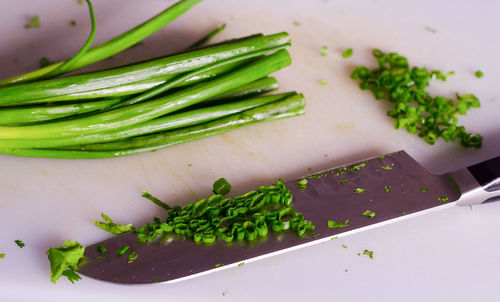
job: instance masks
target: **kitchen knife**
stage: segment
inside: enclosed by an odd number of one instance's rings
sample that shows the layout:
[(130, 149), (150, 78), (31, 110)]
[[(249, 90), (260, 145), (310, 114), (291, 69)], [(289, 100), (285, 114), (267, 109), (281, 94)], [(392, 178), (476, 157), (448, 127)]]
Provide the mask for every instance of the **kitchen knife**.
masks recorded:
[[(286, 186), (293, 193), (293, 207), (316, 226), (314, 232), (302, 238), (291, 232), (270, 232), (265, 239), (242, 243), (238, 242), (229, 244), (221, 240), (210, 246), (195, 243), (186, 239), (159, 241), (148, 243), (139, 243), (135, 234), (131, 233), (113, 237), (105, 241), (88, 246), (85, 251), (85, 260), (79, 268), (79, 272), (89, 277), (114, 283), (137, 284), (178, 281), (213, 272), (326, 241), (338, 236), (343, 236), (404, 219), (424, 213), (457, 205), (471, 205), (500, 200), (500, 157), (495, 158), (469, 167), (441, 175), (435, 175), (429, 172), (404, 151), (400, 151), (391, 154), (324, 171), (295, 180), (287, 182)], [(125, 244), (139, 256), (134, 262), (128, 263), (126, 256), (119, 257), (116, 252)], [(348, 221), (347, 226), (340, 228), (328, 228), (328, 220), (340, 222)], [(103, 258), (96, 247), (100, 244), (107, 248), (107, 255)], [(302, 179), (308, 180), (304, 190), (295, 184)], [(372, 218), (363, 214), (366, 210), (376, 214)]]

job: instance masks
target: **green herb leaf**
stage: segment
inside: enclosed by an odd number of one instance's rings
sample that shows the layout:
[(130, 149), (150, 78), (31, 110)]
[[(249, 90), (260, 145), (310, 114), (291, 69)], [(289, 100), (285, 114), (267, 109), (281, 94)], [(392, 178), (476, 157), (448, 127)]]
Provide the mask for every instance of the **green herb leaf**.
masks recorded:
[(361, 214), (364, 216), (368, 216), (366, 217), (374, 218), (376, 216), (375, 212), (369, 211), (371, 210), (367, 210)]
[(39, 28), (40, 26), (39, 20), (39, 16), (38, 15), (34, 15), (30, 20), (29, 23), (25, 24), (24, 27), (26, 29), (35, 28)]
[(392, 188), (390, 185), (386, 185), (384, 188), (385, 192), (389, 192)]
[(362, 162), (362, 163), (355, 165), (350, 166), (348, 167), (349, 171), (353, 172), (354, 171), (359, 171), (361, 168), (366, 167), (366, 162)]
[(475, 72), (475, 76), (478, 78), (482, 78), (484, 75), (482, 71), (479, 70)]
[(442, 202), (446, 202), (450, 199), (447, 197), (437, 197), (436, 200)]
[(344, 58), (348, 58), (352, 56), (353, 54), (353, 49), (351, 48), (349, 48), (347, 49), (342, 52), (342, 57)]
[(342, 247), (347, 249), (348, 247), (346, 245), (342, 245)]
[(217, 268), (223, 266), (223, 264), (217, 263), (219, 264), (216, 264), (213, 266)]
[(423, 193), (428, 192), (429, 192), (429, 189), (427, 188), (423, 188), (422, 187), (421, 192), (425, 192)]
[(118, 225), (113, 222), (108, 216), (103, 213), (101, 213), (101, 217), (105, 220), (105, 222), (93, 221), (92, 220), (93, 224), (107, 232), (109, 232), (113, 234), (118, 235), (132, 231), (133, 227), (132, 224), (122, 225)]
[(389, 165), (385, 165), (387, 166), (382, 166), (381, 169), (386, 170), (392, 170), (392, 167)]
[(356, 188), (353, 190), (355, 194), (360, 194), (368, 190), (365, 188)]
[(75, 281), (77, 281), (81, 280), (81, 277), (72, 269), (66, 269), (62, 274), (62, 276), (68, 277), (67, 278), (70, 282), (74, 284)]
[(68, 241), (70, 240), (64, 242), (64, 245), (54, 248), (50, 248), (46, 253), (50, 262), (51, 272), (51, 280), (54, 284), (63, 274), (68, 267), (74, 271), (78, 271), (78, 263), (83, 256), (85, 248), (86, 247), (81, 245), (76, 241)]
[(25, 246), (25, 242), (24, 244), (21, 240), (15, 240), (15, 243), (21, 248), (23, 248)]
[(330, 220), (328, 220), (328, 227), (331, 228), (340, 228), (348, 226), (348, 224), (349, 220), (347, 219), (346, 218), (345, 222), (338, 222)]
[(0, 253), (0, 258), (5, 258), (5, 256), (6, 254), (4, 253)]
[(320, 85), (325, 86), (329, 83), (328, 82), (323, 80), (322, 79), (319, 83)]
[(128, 263), (131, 263), (135, 261), (138, 257), (138, 256), (134, 250), (133, 252), (128, 255)]
[(231, 186), (229, 182), (225, 179), (224, 178), (220, 178), (214, 182), (213, 186), (213, 190), (214, 194), (219, 194), (224, 196), (224, 195), (228, 194), (231, 190)]

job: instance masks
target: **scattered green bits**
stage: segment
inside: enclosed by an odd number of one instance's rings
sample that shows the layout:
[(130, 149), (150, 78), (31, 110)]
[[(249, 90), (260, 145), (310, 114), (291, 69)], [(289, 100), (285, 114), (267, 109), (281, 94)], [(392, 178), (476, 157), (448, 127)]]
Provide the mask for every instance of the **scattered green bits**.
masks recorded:
[(386, 170), (392, 170), (392, 167), (389, 165), (385, 165), (387, 166), (382, 166), (381, 169)]
[(306, 190), (307, 183), (308, 183), (307, 179), (303, 179), (299, 181), (296, 184), (296, 185), (299, 189), (303, 191)]
[(421, 192), (426, 193), (424, 192), (429, 192), (429, 189), (427, 188), (423, 188), (422, 187)]
[(297, 21), (293, 21), (292, 25), (293, 24), (295, 26), (300, 26), (301, 24), (301, 23)]
[(349, 248), (347, 246), (343, 244), (342, 247), (346, 249)]
[(318, 233), (314, 233), (316, 234), (311, 234), (311, 238), (313, 238), (313, 239), (321, 235)]
[(366, 217), (374, 218), (376, 215), (376, 213), (369, 210), (367, 210), (361, 214), (364, 216), (368, 216)]
[(353, 54), (353, 49), (351, 48), (349, 48), (347, 49), (342, 52), (342, 57), (344, 58), (348, 58), (352, 56)]
[(363, 255), (368, 255), (370, 259), (373, 259), (373, 251), (370, 251), (366, 249), (363, 251)]
[(392, 188), (392, 186), (388, 185), (387, 184), (384, 188), (385, 192), (389, 192)]
[(340, 183), (341, 185), (345, 184), (348, 180), (349, 179), (345, 178), (341, 180)]
[(21, 240), (15, 240), (14, 242), (21, 248), (22, 248), (25, 246), (25, 242), (24, 244)]
[(34, 15), (30, 20), (29, 23), (25, 24), (24, 27), (25, 29), (38, 28), (40, 27), (39, 17), (38, 15)]
[(133, 262), (138, 258), (138, 254), (134, 251), (128, 255), (128, 263), (132, 263)]
[(78, 23), (74, 20), (70, 20), (69, 25), (73, 27), (75, 27), (77, 24)]
[(328, 220), (328, 227), (331, 228), (340, 228), (348, 226), (348, 224), (349, 220), (347, 219), (346, 218), (345, 222), (338, 222), (330, 220)]
[(440, 202), (446, 202), (450, 199), (447, 197), (437, 197), (436, 200)]
[(132, 231), (133, 227), (132, 224), (122, 225), (115, 224), (112, 219), (111, 219), (106, 215), (103, 213), (101, 213), (101, 217), (105, 220), (105, 222), (93, 221), (92, 220), (93, 224), (102, 229), (113, 234), (118, 235)]
[(356, 188), (353, 190), (355, 194), (360, 194), (368, 190), (365, 188)]
[(427, 30), (429, 32), (433, 33), (437, 33), (437, 30), (431, 27), (427, 26), (425, 26), (425, 30)]
[(320, 85), (325, 86), (329, 83), (328, 82), (324, 80), (321, 80), (319, 83)]
[(238, 267), (241, 267), (246, 263), (242, 262), (238, 264)]
[(475, 76), (478, 78), (482, 78), (484, 75), (482, 71), (479, 70), (475, 72)]
[(213, 266), (217, 268), (223, 266), (223, 264), (217, 263), (219, 264), (216, 264)]
[(124, 255), (130, 248), (128, 245), (124, 245), (117, 251), (117, 255), (120, 257)]
[(3, 258), (5, 258), (6, 253), (5, 255), (5, 253), (0, 253), (0, 259)]

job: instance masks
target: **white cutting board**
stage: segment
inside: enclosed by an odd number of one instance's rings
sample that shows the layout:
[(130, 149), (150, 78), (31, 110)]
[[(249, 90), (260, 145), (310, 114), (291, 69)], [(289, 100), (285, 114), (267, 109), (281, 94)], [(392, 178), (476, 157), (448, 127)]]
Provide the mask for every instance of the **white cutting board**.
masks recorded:
[[(88, 245), (109, 236), (89, 223), (104, 212), (119, 222), (140, 225), (161, 214), (162, 210), (139, 196), (142, 188), (172, 204), (183, 204), (208, 196), (213, 180), (223, 176), (232, 183), (235, 193), (241, 193), (280, 178), (290, 179), (309, 173), (307, 169), (319, 170), (404, 148), (430, 170), (439, 174), (500, 155), (500, 94), (498, 88), (500, 81), (500, 41), (498, 37), (500, 5), (499, 1), (404, 1), (206, 0), (147, 40), (143, 44), (89, 69), (101, 68), (149, 58), (184, 48), (224, 21), (228, 27), (215, 41), (261, 32), (268, 34), (287, 30), (293, 39), (291, 67), (277, 73), (282, 89), (303, 92), (307, 99), (307, 114), (302, 117), (249, 127), (218, 136), (142, 155), (106, 160), (63, 160), (20, 158), (0, 155), (0, 253), (7, 253), (0, 261), (0, 301), (129, 301), (161, 299), (176, 301), (302, 301), (309, 299), (322, 301), (499, 301), (500, 294), (497, 289), (500, 279), (500, 204), (448, 209), (293, 252), (175, 284), (144, 286), (117, 286), (85, 278), (74, 285), (62, 279), (55, 285), (49, 281), (49, 265), (44, 252), (70, 238)], [(373, 47), (406, 55), (412, 65), (457, 72), (445, 83), (432, 83), (432, 91), (451, 98), (456, 93), (475, 93), (481, 100), (482, 109), (474, 109), (459, 121), (470, 131), (484, 134), (484, 146), (479, 150), (464, 149), (457, 144), (440, 142), (430, 147), (417, 137), (393, 128), (393, 121), (385, 115), (389, 105), (374, 100), (368, 92), (361, 91), (348, 75), (357, 64), (375, 65), (370, 52)], [(89, 33), (87, 8), (73, 0), (28, 1), (2, 0), (0, 4), (0, 78), (35, 69), (41, 56), (56, 60), (72, 56)], [(100, 43), (146, 20), (173, 2), (162, 0), (94, 0), (98, 26), (96, 43)], [(23, 27), (35, 13), (40, 16), (41, 29), (27, 29)], [(343, 59), (340, 52), (349, 47), (354, 49), (353, 58)], [(356, 254), (365, 249), (374, 250), (374, 260)], [(27, 246), (20, 250), (14, 243), (15, 238), (23, 240)], [(485, 78), (478, 79), (472, 74), (480, 68)], [(328, 56), (320, 56), (323, 45), (328, 46)], [(69, 27), (70, 20), (77, 20), (77, 27)]]

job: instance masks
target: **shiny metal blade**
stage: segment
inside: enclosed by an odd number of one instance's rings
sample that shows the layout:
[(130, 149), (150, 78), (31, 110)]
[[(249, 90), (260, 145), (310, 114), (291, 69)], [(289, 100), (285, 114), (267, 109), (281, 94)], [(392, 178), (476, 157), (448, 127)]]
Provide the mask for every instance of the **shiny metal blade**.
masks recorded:
[[(271, 232), (265, 239), (249, 243), (234, 243), (228, 244), (222, 241), (210, 246), (195, 244), (189, 240), (169, 238), (161, 242), (141, 244), (137, 241), (135, 234), (120, 235), (87, 247), (85, 252), (86, 260), (79, 270), (82, 274), (97, 279), (116, 283), (137, 284), (178, 281), (212, 272), (325, 241), (335, 236), (342, 236), (368, 228), (399, 220), (428, 210), (453, 205), (460, 196), (460, 191), (451, 178), (444, 175), (434, 175), (427, 171), (405, 152), (400, 151), (342, 167), (325, 171), (305, 177), (307, 184), (304, 190), (296, 186), (297, 180), (287, 182), (286, 186), (294, 196), (293, 207), (316, 226), (313, 233), (301, 238), (295, 234)], [(133, 263), (127, 263), (127, 256), (117, 257), (117, 251), (125, 244), (139, 256)], [(348, 221), (348, 226), (340, 228), (328, 228), (328, 220), (339, 222)], [(98, 244), (105, 246), (108, 251), (105, 258), (97, 251)], [(373, 218), (363, 215), (366, 210), (376, 213)]]

